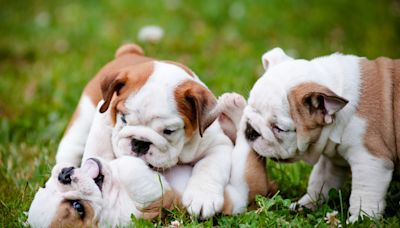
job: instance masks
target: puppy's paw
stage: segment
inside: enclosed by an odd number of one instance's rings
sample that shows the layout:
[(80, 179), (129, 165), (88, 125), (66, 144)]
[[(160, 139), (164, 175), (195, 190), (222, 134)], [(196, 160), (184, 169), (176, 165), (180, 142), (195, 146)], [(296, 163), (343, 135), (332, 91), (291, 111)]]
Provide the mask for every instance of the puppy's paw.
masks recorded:
[(358, 213), (357, 215), (352, 215), (346, 220), (346, 224), (353, 224), (358, 221), (359, 217)]
[(297, 212), (302, 210), (299, 209), (302, 208), (298, 203), (299, 202), (293, 202), (295, 203), (291, 203), (289, 206), (289, 210), (293, 212)]
[(186, 207), (188, 212), (192, 215), (196, 216), (200, 216), (200, 218), (204, 219), (208, 218), (221, 211), (223, 206), (224, 200), (223, 193), (217, 193), (209, 191), (205, 189), (199, 188), (196, 189), (192, 188), (188, 188), (184, 193), (182, 199), (182, 204)]
[(243, 109), (244, 109), (246, 105), (246, 101), (242, 95), (235, 93), (224, 93), (220, 98), (219, 96), (218, 102), (219, 110), (234, 121), (236, 125), (239, 122), (242, 115)]

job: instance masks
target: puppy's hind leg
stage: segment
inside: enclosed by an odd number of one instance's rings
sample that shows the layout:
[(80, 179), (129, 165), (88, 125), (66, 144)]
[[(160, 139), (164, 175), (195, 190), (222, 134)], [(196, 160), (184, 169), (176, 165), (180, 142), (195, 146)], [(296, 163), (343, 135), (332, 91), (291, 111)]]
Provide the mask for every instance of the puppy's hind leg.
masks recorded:
[(81, 99), (75, 112), (69, 124), (59, 145), (56, 156), (56, 162), (61, 163), (65, 162), (78, 166), (80, 165), (82, 156), (83, 155), (87, 137), (92, 123), (93, 117), (96, 111), (96, 107), (88, 96), (82, 95)]
[(383, 215), (386, 204), (385, 197), (392, 177), (394, 166), (392, 161), (376, 157), (367, 152), (368, 151), (362, 152), (356, 151), (350, 151), (346, 154), (350, 157), (348, 159), (352, 172), (352, 186), (350, 200), (350, 206), (349, 210), (351, 215), (348, 222), (354, 222), (358, 220), (359, 216), (363, 216), (366, 215), (378, 219)]
[(320, 204), (324, 202), (328, 196), (329, 190), (333, 188), (336, 189), (340, 188), (345, 180), (349, 172), (347, 167), (338, 166), (333, 164), (331, 160), (323, 155), (321, 155), (318, 161), (313, 168), (310, 176), (306, 194), (297, 202), (290, 205), (290, 210), (295, 210), (299, 209), (298, 206), (302, 206), (306, 207), (310, 209), (314, 209)]

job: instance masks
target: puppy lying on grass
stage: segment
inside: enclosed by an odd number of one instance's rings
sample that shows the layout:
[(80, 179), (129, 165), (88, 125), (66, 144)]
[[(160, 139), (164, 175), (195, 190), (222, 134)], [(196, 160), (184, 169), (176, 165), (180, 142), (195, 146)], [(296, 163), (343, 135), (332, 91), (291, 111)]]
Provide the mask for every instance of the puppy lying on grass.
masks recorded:
[(188, 166), (176, 166), (161, 173), (156, 172), (149, 168), (143, 160), (130, 156), (124, 156), (108, 162), (100, 158), (89, 158), (78, 168), (65, 163), (59, 163), (53, 168), (51, 176), (43, 188), (39, 189), (29, 209), (28, 222), (32, 227), (110, 227), (123, 226), (131, 223), (131, 217), (150, 219), (158, 216), (161, 211), (162, 207), (171, 209), (180, 205), (181, 201), (180, 197), (184, 190), (191, 175), (192, 167)]

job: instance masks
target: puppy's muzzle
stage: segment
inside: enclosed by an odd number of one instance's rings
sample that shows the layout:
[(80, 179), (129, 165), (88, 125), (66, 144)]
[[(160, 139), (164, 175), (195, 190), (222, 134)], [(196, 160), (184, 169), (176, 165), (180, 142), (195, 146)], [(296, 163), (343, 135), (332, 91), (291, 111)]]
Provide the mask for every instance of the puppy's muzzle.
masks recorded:
[(143, 141), (135, 139), (132, 139), (131, 144), (132, 148), (132, 152), (133, 152), (138, 155), (138, 156), (143, 155), (147, 153), (149, 149), (151, 144), (152, 144), (151, 142)]
[(63, 168), (59, 174), (58, 178), (59, 182), (65, 185), (70, 184), (71, 182), (71, 177), (74, 171), (74, 167), (66, 167), (68, 168)]

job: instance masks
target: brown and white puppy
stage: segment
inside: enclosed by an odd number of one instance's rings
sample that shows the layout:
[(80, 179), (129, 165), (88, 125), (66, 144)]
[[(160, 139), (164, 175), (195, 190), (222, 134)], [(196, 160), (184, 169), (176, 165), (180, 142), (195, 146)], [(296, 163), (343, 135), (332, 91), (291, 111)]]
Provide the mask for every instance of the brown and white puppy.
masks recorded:
[(255, 84), (250, 93), (247, 105), (243, 112), (235, 147), (243, 147), (242, 151), (252, 149), (262, 156), (285, 162), (291, 162), (302, 159), (315, 165), (310, 176), (307, 194), (298, 201), (297, 205), (312, 207), (324, 200), (331, 188), (339, 188), (351, 170), (352, 176), (352, 190), (350, 198), (350, 222), (356, 221), (360, 215), (367, 215), (377, 218), (381, 217), (385, 208), (385, 196), (394, 171), (399, 172), (400, 147), (398, 143), (400, 138), (400, 61), (382, 57), (372, 60), (350, 55), (335, 54), (310, 60), (294, 59), (288, 56), (280, 49), (276, 48), (264, 54), (262, 58), (266, 72)]
[(99, 158), (91, 158), (86, 160), (80, 168), (64, 163), (59, 163), (53, 168), (51, 176), (43, 188), (38, 190), (30, 207), (28, 215), (28, 223), (33, 227), (108, 227), (125, 226), (131, 224), (131, 217), (150, 219), (159, 215), (162, 206), (171, 209), (180, 204), (180, 197), (191, 175), (192, 166), (176, 166), (163, 173), (156, 172), (149, 168), (143, 160), (130, 156), (124, 156), (109, 162)]
[(164, 61), (159, 61), (143, 56), (143, 51), (136, 45), (129, 44), (121, 47), (117, 50), (115, 59), (103, 67), (87, 85), (80, 100), (78, 107), (60, 144), (57, 154), (57, 162), (68, 162), (78, 166), (83, 155), (83, 161), (90, 157), (100, 157), (110, 160), (120, 156), (129, 155), (141, 158), (150, 166), (158, 170), (169, 168), (179, 164), (193, 164), (193, 173), (183, 194), (182, 203), (192, 215), (199, 215), (203, 218), (210, 217), (221, 210), (224, 202), (224, 189), (229, 179), (231, 163), (231, 153), (233, 145), (229, 138), (225, 135), (216, 119), (219, 113), (216, 107), (216, 100), (214, 96), (192, 71), (182, 64)]

